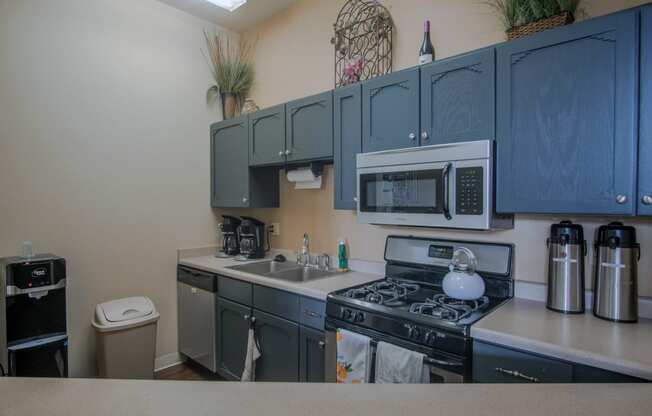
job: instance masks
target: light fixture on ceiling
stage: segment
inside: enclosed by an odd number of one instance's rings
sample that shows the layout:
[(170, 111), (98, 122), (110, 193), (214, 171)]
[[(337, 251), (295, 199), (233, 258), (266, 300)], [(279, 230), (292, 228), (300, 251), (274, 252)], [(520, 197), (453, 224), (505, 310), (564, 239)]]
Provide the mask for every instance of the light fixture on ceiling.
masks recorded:
[(227, 10), (230, 12), (232, 12), (243, 5), (248, 1), (246, 0), (205, 0), (219, 7)]

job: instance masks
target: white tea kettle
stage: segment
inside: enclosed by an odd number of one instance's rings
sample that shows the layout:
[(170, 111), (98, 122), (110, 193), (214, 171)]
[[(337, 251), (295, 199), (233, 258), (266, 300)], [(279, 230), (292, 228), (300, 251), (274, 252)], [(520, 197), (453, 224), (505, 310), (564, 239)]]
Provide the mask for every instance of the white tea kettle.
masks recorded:
[(443, 279), (443, 289), (446, 295), (452, 298), (463, 300), (475, 300), (483, 296), (485, 291), (485, 283), (481, 276), (475, 272), (477, 267), (477, 261), (475, 256), (471, 250), (465, 247), (459, 247), (454, 252), (449, 267), (449, 271)]

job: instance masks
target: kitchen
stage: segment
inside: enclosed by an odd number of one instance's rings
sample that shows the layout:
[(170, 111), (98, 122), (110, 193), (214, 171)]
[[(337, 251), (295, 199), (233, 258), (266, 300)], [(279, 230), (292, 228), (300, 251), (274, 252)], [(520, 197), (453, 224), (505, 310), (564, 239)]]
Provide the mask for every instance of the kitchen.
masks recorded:
[[(412, 236), (435, 241), (468, 241), (513, 246), (510, 286), (515, 300), (497, 307), (470, 328), (470, 338), (507, 349), (485, 353), (508, 353), (517, 361), (522, 353), (561, 382), (571, 383), (578, 369), (596, 369), (642, 379), (651, 362), (645, 354), (650, 313), (650, 222), (640, 195), (645, 185), (645, 99), (638, 109), (638, 42), (644, 43), (645, 21), (635, 16), (626, 24), (607, 22), (610, 30), (586, 20), (642, 5), (646, 2), (582, 1), (586, 16), (569, 26), (508, 43), (497, 15), (478, 2), (382, 1), (394, 21), (393, 73), (333, 90), (334, 44), (333, 23), (346, 2), (303, 1), (285, 5), (246, 29), (235, 29), (258, 39), (252, 55), (256, 76), (251, 96), (262, 110), (244, 116), (249, 144), (252, 116), (265, 144), (265, 134), (278, 139), (253, 162), (245, 146), (246, 163), (218, 164), (227, 171), (228, 190), (237, 188), (251, 171), (269, 183), (248, 198), (270, 198), (274, 208), (245, 208), (241, 205), (213, 203), (208, 126), (222, 126), (220, 103), (208, 108), (203, 97), (213, 77), (203, 55), (203, 30), (214, 30), (225, 13), (203, 6), (181, 10), (157, 1), (75, 4), (65, 1), (59, 7), (36, 1), (2, 4), (2, 49), (15, 58), (3, 65), (2, 86), (8, 100), (3, 116), (2, 187), (17, 196), (2, 203), (6, 221), (0, 242), (3, 257), (20, 254), (20, 242), (30, 238), (38, 252), (52, 252), (66, 258), (70, 278), (67, 286), (70, 377), (95, 377), (97, 341), (91, 322), (96, 305), (109, 300), (143, 295), (151, 298), (159, 314), (155, 369), (178, 365), (181, 327), (177, 312), (177, 264), (249, 285), (251, 300), (230, 294), (223, 299), (269, 321), (290, 323), (294, 333), (324, 332), (325, 327), (303, 320), (306, 303), (317, 301), (325, 308), (328, 294), (384, 278), (387, 236)], [(478, 60), (481, 69), (462, 74), (496, 74), (494, 88), (483, 88), (484, 80), (445, 78), (473, 106), (475, 130), (461, 131), (474, 140), (495, 139), (495, 199), (500, 212), (515, 213), (513, 229), (495, 231), (381, 226), (360, 222), (356, 210), (355, 148), (337, 149), (341, 144), (381, 151), (379, 141), (367, 141), (365, 109), (373, 89), (392, 82), (409, 88), (385, 87), (369, 101), (387, 115), (381, 128), (399, 148), (413, 147), (413, 140), (419, 141), (427, 114), (425, 91), (426, 72), (467, 65), (463, 59)], [(295, 262), (306, 232), (311, 254), (329, 254), (331, 268), (339, 267), (338, 244), (345, 238), (350, 272), (299, 283), (229, 269), (236, 261), (213, 258), (222, 241), (215, 231), (226, 216), (255, 218), (274, 228), (267, 260), (283, 253), (287, 263)], [(638, 265), (639, 323), (617, 325), (592, 316), (594, 242), (597, 229), (614, 221), (634, 226), (642, 254)], [(533, 129), (538, 121), (527, 118), (548, 102), (526, 103), (518, 99), (534, 100), (530, 67), (543, 67), (533, 49), (563, 42), (562, 34), (604, 38), (589, 55), (577, 54), (551, 74), (570, 73), (563, 88), (555, 88), (555, 107), (538, 113), (564, 131), (563, 139), (593, 135), (602, 139), (580, 150), (574, 144), (560, 152), (537, 146), (538, 134), (527, 135), (522, 148), (509, 140)], [(582, 225), (587, 247), (584, 278), (588, 295), (583, 315), (564, 315), (546, 311), (550, 226), (566, 219)], [(358, 137), (357, 141), (333, 135), (331, 154), (313, 148), (315, 155), (295, 161), (323, 175), (320, 189), (298, 189), (287, 179), (286, 160), (263, 160), (287, 151), (288, 117), (310, 99), (327, 91), (334, 96), (326, 120), (310, 113), (311, 120)], [(577, 79), (572, 69), (587, 56), (605, 60), (618, 53), (618, 82), (572, 100), (560, 101), (573, 84), (591, 83), (614, 74), (608, 60)], [(425, 19), (430, 19), (436, 62), (416, 68)], [(433, 143), (451, 139), (458, 125), (450, 124), (451, 132), (427, 131)], [(554, 56), (567, 56), (588, 46), (571, 42), (568, 50), (549, 49)], [(59, 82), (52, 83), (36, 59), (46, 58)], [(615, 52), (605, 33), (632, 41)], [(504, 96), (505, 76), (524, 89)], [(501, 114), (519, 115), (524, 124), (506, 124)], [(502, 66), (506, 59), (521, 59), (513, 74)], [(614, 202), (616, 185), (627, 198), (624, 204)], [(281, 119), (285, 133), (268, 134)], [(47, 47), (38, 42), (41, 32), (52, 39)], [(354, 128), (337, 129), (341, 122), (358, 123)], [(302, 358), (298, 339), (291, 352)], [(645, 86), (645, 66), (640, 67), (641, 87)], [(306, 360), (293, 360), (297, 373)], [(614, 160), (600, 160), (606, 148)], [(581, 384), (568, 388), (580, 397)], [(245, 342), (234, 349), (244, 356)], [(534, 377), (529, 367), (518, 374)], [(261, 304), (269, 293), (272, 288), (271, 303)], [(217, 278), (218, 302), (223, 284)], [(519, 157), (501, 164), (512, 153)], [(638, 389), (637, 400), (648, 400)], [(281, 301), (279, 293), (295, 297)], [(416, 395), (425, 390), (401, 390)], [(218, 196), (235, 198), (224, 190)], [(548, 176), (556, 170), (562, 179)], [(505, 357), (503, 368), (512, 372)], [(144, 21), (157, 23), (143, 28)]]

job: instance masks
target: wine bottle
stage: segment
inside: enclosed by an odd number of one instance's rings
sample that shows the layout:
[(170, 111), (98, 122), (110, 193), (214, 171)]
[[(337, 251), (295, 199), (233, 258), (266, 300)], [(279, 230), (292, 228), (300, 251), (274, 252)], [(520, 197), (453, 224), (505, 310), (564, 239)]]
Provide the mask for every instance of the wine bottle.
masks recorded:
[(430, 37), (430, 21), (426, 19), (424, 26), (424, 36), (422, 44), (419, 53), (419, 64), (421, 65), (429, 63), (433, 61), (435, 56), (435, 52)]

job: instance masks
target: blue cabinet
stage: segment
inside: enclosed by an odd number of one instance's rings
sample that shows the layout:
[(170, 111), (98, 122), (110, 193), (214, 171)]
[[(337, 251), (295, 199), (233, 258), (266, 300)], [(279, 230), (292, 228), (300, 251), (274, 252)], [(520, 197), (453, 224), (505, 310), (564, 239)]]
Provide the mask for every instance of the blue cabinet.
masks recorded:
[(436, 62), (421, 68), (421, 144), (437, 144), (495, 138), (495, 48), (488, 48)]
[(256, 381), (271, 381), (294, 382), (299, 381), (299, 326), (295, 323), (258, 310), (254, 310), (256, 336), (260, 346), (261, 356), (256, 363)]
[(638, 41), (639, 11), (633, 10), (593, 19), (506, 43), (497, 48), (497, 211), (502, 212), (535, 213), (634, 214), (636, 209), (637, 116), (638, 112)]
[(324, 159), (331, 159), (333, 155), (333, 102), (332, 91), (331, 91), (293, 101), (286, 104), (286, 129), (285, 152), (287, 162), (294, 162)]
[(638, 213), (641, 215), (652, 215), (652, 6), (648, 6), (642, 9), (641, 43), (640, 103), (639, 160), (639, 172)]
[(249, 115), (249, 121), (248, 125), (249, 133), (249, 165), (254, 166), (269, 165), (283, 163), (285, 160), (285, 105), (277, 106), (258, 111)]
[(360, 83), (334, 90), (334, 202), (334, 209), (356, 210), (357, 185), (356, 180), (356, 155), (362, 152), (362, 102), (361, 98), (362, 88)]
[(325, 383), (325, 333), (322, 331), (317, 331), (300, 325), (300, 381), (304, 382)]
[(419, 145), (419, 68), (412, 68), (365, 81), (362, 85), (362, 148), (364, 153), (384, 150), (413, 147)]

